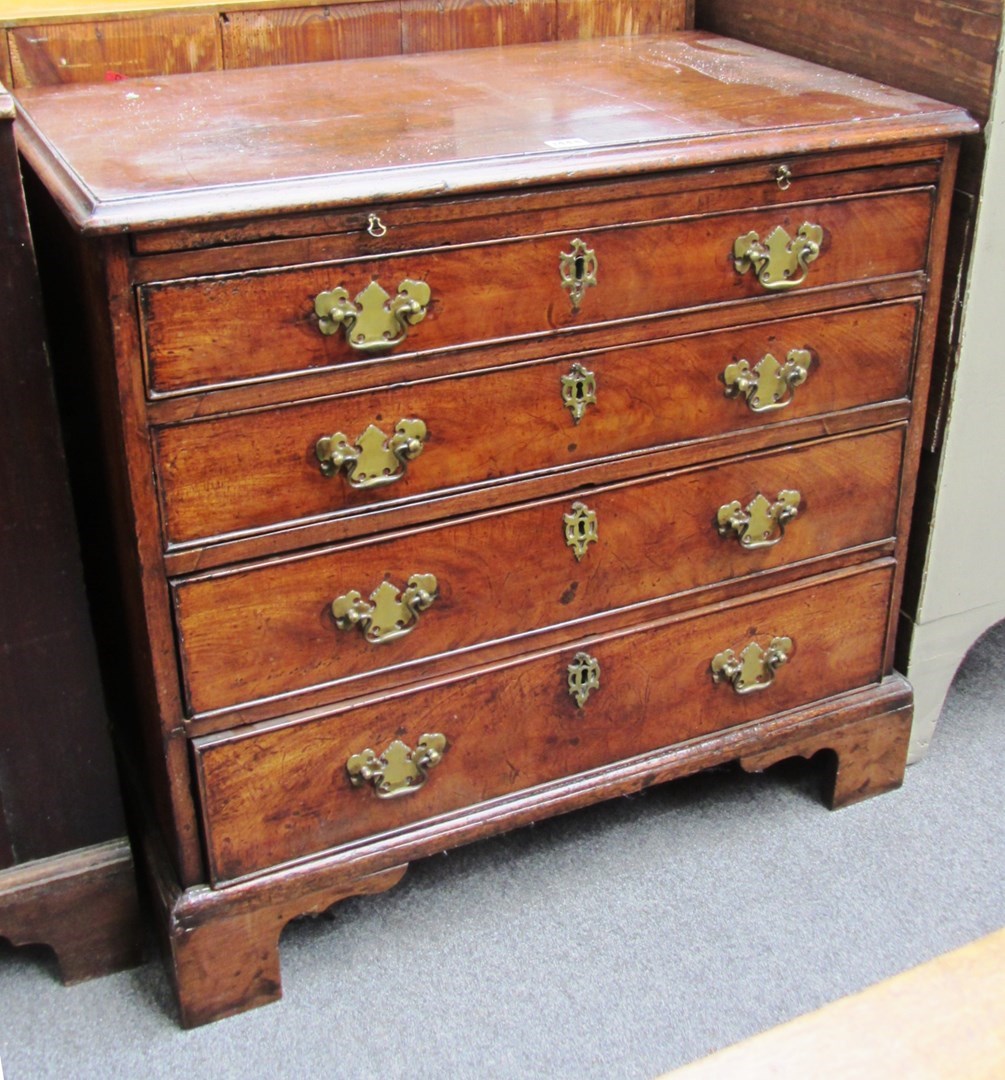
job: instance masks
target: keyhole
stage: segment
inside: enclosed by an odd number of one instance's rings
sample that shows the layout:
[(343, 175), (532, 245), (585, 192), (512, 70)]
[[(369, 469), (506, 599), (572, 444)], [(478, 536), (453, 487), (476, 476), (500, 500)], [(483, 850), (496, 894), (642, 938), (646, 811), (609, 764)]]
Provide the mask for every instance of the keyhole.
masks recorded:
[(581, 255), (576, 255), (574, 262), (574, 273), (576, 281), (582, 281), (585, 276), (585, 258)]

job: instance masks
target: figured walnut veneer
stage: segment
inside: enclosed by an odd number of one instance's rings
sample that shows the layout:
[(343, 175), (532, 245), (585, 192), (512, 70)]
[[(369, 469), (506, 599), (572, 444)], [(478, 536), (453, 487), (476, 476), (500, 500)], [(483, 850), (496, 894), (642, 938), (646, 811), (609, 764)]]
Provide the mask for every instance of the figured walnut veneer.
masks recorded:
[[(902, 777), (912, 692), (890, 663), (918, 453), (957, 137), (973, 127), (962, 111), (700, 33), (524, 46), (451, 56), (394, 57), (24, 94), (23, 151), (65, 217), (62, 243), (82, 268), (57, 294), (83, 298), (124, 566), (146, 754), (132, 758), (148, 794), (149, 855), (184, 1023), (202, 1023), (279, 996), (278, 934), (288, 919), (394, 883), (410, 859), (732, 759), (753, 770), (790, 755), (836, 754), (835, 806), (896, 786)], [(396, 345), (362, 352), (318, 318), (377, 281), (388, 296), (405, 280), (429, 286), (424, 312)], [(364, 436), (369, 470), (396, 426), (422, 434), (421, 449), (377, 487), (355, 489), (325, 455)], [(785, 259), (783, 234), (815, 238), (805, 283), (779, 292), (764, 288), (736, 254), (737, 239), (754, 236)], [(757, 413), (726, 377), (798, 351), (807, 376), (777, 410)], [(778, 544), (744, 545), (721, 524), (721, 511), (780, 499), (791, 512)]]

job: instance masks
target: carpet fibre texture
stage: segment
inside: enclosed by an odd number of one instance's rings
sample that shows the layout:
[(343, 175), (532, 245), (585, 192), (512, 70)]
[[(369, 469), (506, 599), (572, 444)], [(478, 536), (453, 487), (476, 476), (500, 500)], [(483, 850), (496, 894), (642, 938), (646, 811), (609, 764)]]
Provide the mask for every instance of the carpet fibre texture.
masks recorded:
[(909, 770), (902, 790), (831, 814), (819, 802), (821, 778), (807, 763), (785, 763), (756, 777), (726, 767), (414, 864), (399, 887), (378, 897), (347, 900), (327, 916), (290, 925), (281, 944), (283, 1001), (188, 1033), (177, 1028), (168, 982), (160, 962), (68, 989), (61, 986), (47, 950), (0, 945), (0, 1059), (5, 1079), (214, 1076), (434, 1078), (648, 1078), (865, 987), (1005, 925), (1005, 628), (1003, 623), (983, 637), (960, 668), (928, 757)]

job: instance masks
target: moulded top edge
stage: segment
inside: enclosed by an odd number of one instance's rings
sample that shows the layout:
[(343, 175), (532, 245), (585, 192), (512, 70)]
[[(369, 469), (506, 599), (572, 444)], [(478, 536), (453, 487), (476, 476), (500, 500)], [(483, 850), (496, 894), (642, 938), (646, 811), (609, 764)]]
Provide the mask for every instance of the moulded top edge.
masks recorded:
[(978, 130), (962, 109), (728, 39), (693, 31), (664, 36), (531, 45), (160, 77), (84, 86), (35, 88), (19, 94), (23, 151), (78, 226), (88, 232), (140, 230), (333, 207), (366, 201), (458, 193), (699, 166), (848, 147), (877, 146), (955, 136)]

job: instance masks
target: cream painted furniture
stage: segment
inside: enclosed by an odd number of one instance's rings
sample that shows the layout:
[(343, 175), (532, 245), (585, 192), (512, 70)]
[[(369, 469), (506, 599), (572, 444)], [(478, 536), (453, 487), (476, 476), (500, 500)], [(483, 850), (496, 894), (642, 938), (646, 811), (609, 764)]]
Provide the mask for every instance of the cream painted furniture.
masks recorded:
[(1000, 376), (1005, 353), (1001, 308), (1005, 299), (1005, 98), (1000, 59), (991, 115), (986, 129), (987, 153), (966, 301), (963, 310), (959, 359), (936, 490), (934, 511), (916, 614), (903, 628), (911, 633), (906, 672), (915, 689), (915, 711), (909, 760), (916, 761), (927, 751), (955, 671), (973, 643), (983, 632), (1005, 618), (1005, 561), (1003, 557), (1005, 516), (1005, 387)]

